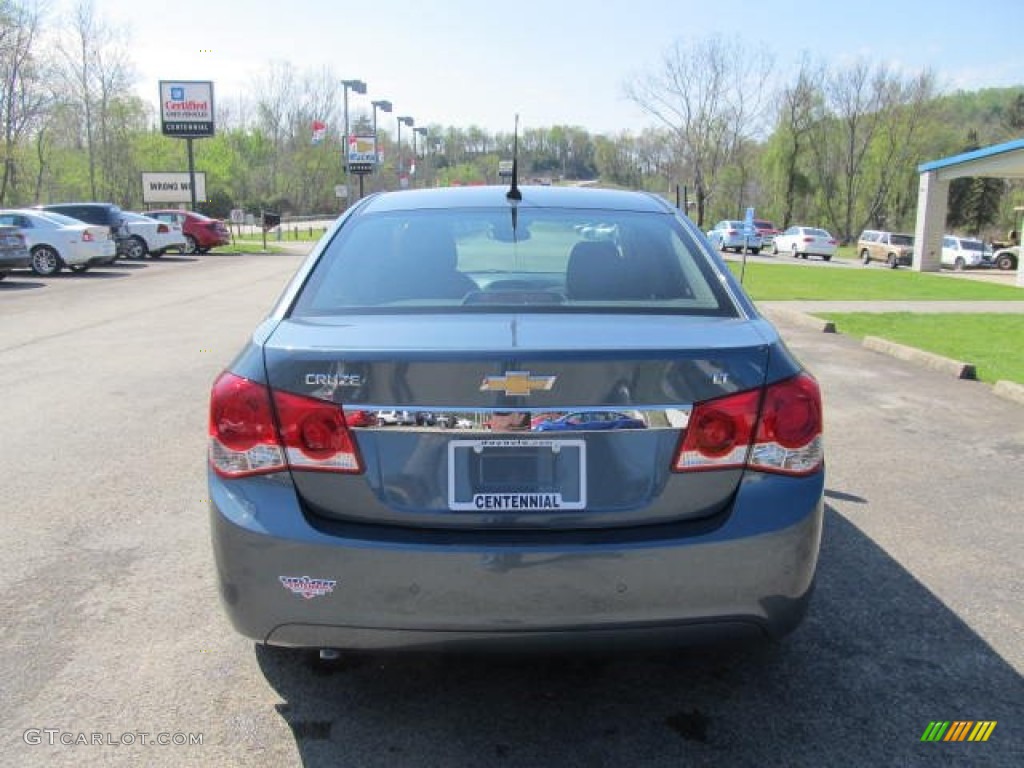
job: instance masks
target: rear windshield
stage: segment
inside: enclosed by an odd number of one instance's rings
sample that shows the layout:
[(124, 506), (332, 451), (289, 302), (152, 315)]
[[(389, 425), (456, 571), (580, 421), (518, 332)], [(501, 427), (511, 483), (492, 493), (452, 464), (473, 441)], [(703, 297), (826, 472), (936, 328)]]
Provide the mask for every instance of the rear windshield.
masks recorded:
[(352, 219), (333, 236), (292, 308), (292, 316), (366, 312), (439, 311), (641, 312), (736, 316), (736, 310), (704, 252), (671, 214), (565, 209), (518, 209), (514, 220), (510, 209), (462, 209), (390, 212), (366, 215)]
[(975, 240), (961, 240), (960, 242), (963, 250), (982, 252), (984, 249), (983, 242)]
[(890, 240), (892, 245), (903, 246), (912, 246), (914, 242), (914, 237), (910, 235), (900, 234), (892, 234)]

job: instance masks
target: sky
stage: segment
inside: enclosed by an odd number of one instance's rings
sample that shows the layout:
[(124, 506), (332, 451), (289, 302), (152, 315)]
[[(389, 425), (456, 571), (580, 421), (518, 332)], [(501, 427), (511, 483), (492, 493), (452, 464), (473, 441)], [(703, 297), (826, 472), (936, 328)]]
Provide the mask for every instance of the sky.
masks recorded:
[[(369, 86), (365, 97), (350, 93), (350, 115), (370, 111), (370, 99), (387, 99), (395, 105), (391, 116), (378, 112), (379, 126), (394, 131), (395, 116), (412, 116), (418, 125), (477, 126), (489, 132), (511, 132), (517, 112), (522, 128), (577, 125), (593, 133), (638, 132), (657, 123), (625, 96), (625, 84), (659, 71), (666, 52), (677, 42), (688, 44), (716, 36), (738, 39), (748, 50), (768, 51), (775, 57), (774, 72), (780, 80), (795, 72), (802, 53), (837, 67), (863, 60), (884, 64), (909, 75), (931, 67), (943, 91), (1024, 85), (1024, 46), (1019, 43), (1024, 21), (1022, 0), (987, 0), (977, 5), (965, 0), (863, 0), (854, 3), (825, 0), (538, 0), (385, 0), (378, 2), (335, 0), (173, 0), (159, 6), (134, 0), (92, 0), (100, 17), (126, 31), (139, 95), (157, 107), (158, 80), (212, 80), (217, 105), (256, 95), (256, 83), (271, 62), (289, 62), (300, 72), (315, 72), (327, 67), (340, 79), (361, 79)], [(73, 0), (56, 0), (58, 12)]]

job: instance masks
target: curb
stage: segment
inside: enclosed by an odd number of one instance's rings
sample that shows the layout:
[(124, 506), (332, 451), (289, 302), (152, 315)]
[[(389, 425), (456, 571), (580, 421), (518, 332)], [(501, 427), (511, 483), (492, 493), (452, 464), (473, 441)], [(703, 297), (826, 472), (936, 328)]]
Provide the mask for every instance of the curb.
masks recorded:
[(976, 379), (976, 369), (974, 365), (969, 363), (946, 358), (935, 354), (889, 341), (878, 337), (866, 336), (863, 340), (863, 346), (874, 351), (881, 352), (900, 359), (921, 364), (933, 370), (950, 374), (959, 379)]
[(1006, 380), (1001, 380), (996, 382), (993, 388), (993, 393), (999, 396), (1024, 405), (1024, 385)]
[(833, 321), (823, 319), (797, 310), (775, 307), (762, 309), (762, 313), (771, 319), (777, 318), (786, 322), (795, 324), (824, 333), (836, 333), (836, 327)]

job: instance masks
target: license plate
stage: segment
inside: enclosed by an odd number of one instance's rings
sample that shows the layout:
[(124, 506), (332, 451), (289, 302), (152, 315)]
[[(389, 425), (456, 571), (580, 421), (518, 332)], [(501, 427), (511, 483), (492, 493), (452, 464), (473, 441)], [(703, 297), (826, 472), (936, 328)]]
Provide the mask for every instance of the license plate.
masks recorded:
[(514, 513), (539, 513), (578, 510), (586, 507), (586, 441), (575, 439), (553, 440), (493, 439), (489, 440), (453, 440), (448, 443), (448, 506), (453, 511), (466, 511)]

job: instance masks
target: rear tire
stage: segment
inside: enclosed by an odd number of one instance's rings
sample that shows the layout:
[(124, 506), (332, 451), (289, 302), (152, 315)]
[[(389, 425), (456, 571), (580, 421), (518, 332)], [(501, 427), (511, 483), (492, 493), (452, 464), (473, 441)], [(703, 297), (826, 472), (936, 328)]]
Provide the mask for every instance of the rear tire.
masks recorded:
[(895, 270), (898, 266), (898, 257), (894, 254), (889, 254), (887, 257), (887, 266), (891, 269)]
[(866, 266), (870, 264), (870, 253), (866, 248), (861, 251), (860, 256), (863, 263)]
[(1007, 271), (1012, 270), (1016, 267), (1015, 260), (1011, 254), (1005, 254), (1000, 256), (995, 265), (1001, 270)]
[(954, 270), (959, 272), (965, 270), (965, 260), (961, 257), (956, 257), (954, 264)]
[(141, 260), (145, 258), (147, 254), (146, 242), (137, 236), (131, 236), (125, 246), (125, 256), (130, 259), (137, 260)]
[(828, 262), (831, 260), (832, 256), (830, 255), (823, 255), (822, 257), (823, 261)]
[(185, 239), (186, 243), (182, 251), (185, 254), (195, 254), (197, 251), (197, 243), (194, 237), (186, 234)]
[(63, 262), (57, 251), (50, 247), (45, 245), (40, 245), (31, 251), (31, 267), (32, 271), (41, 276), (52, 276), (58, 274), (64, 266)]

